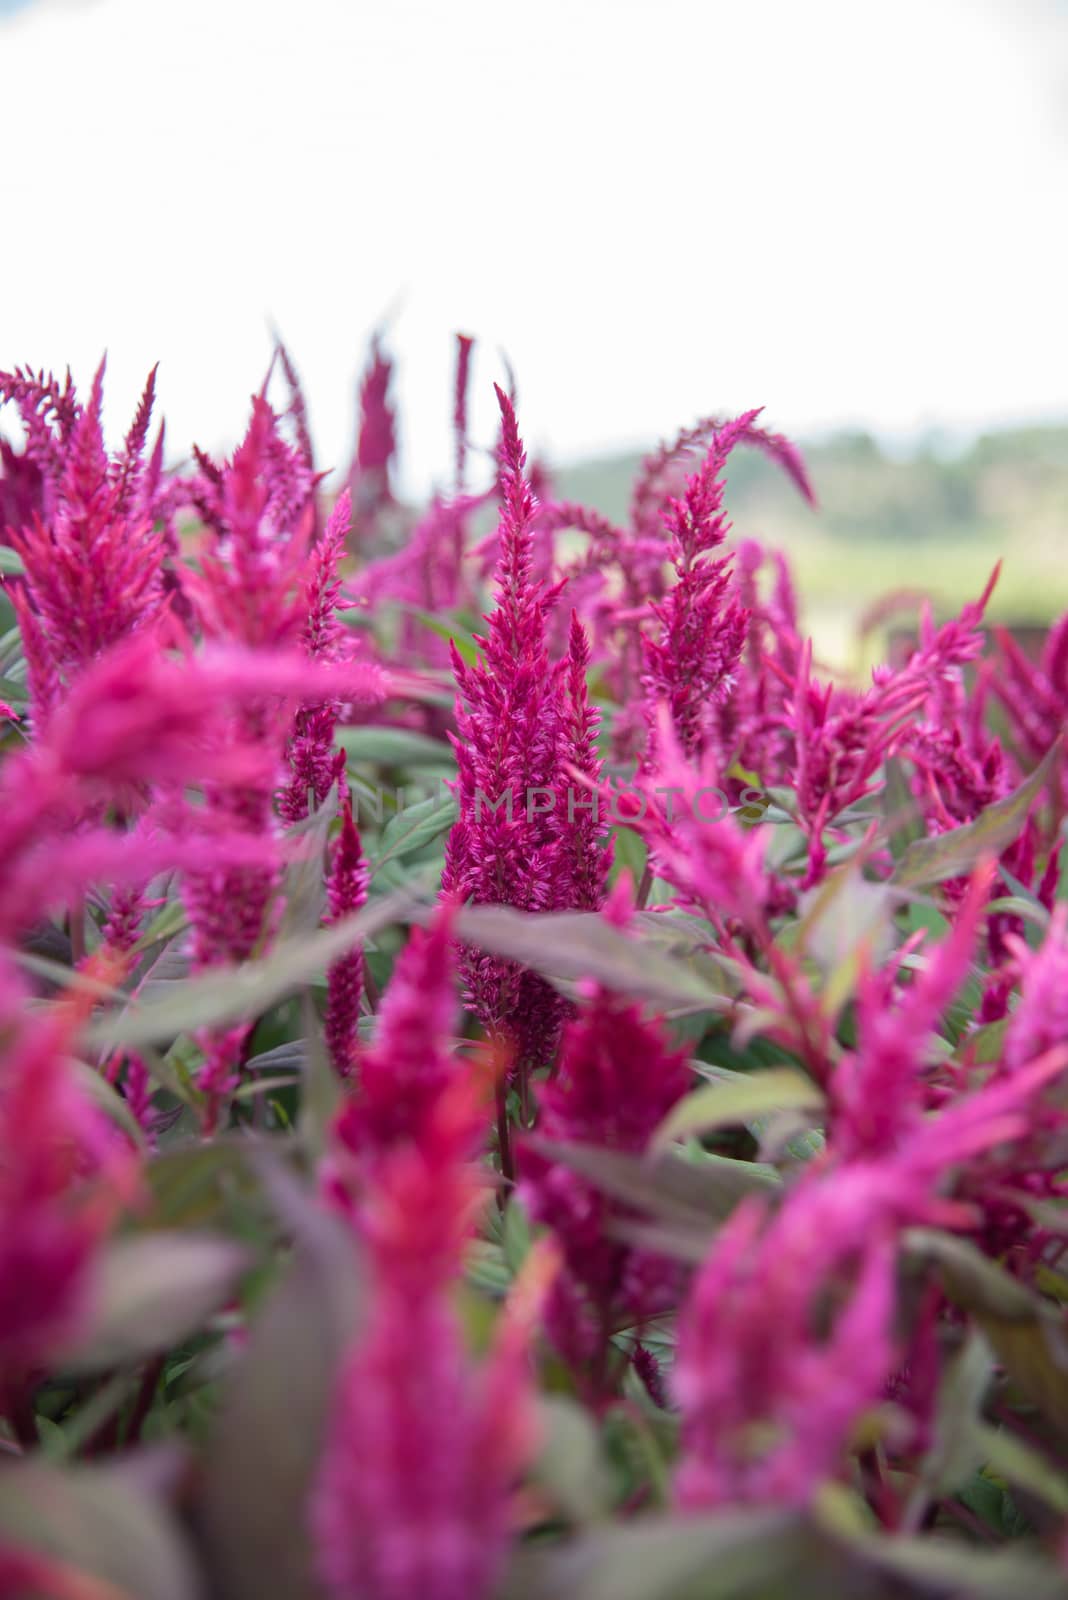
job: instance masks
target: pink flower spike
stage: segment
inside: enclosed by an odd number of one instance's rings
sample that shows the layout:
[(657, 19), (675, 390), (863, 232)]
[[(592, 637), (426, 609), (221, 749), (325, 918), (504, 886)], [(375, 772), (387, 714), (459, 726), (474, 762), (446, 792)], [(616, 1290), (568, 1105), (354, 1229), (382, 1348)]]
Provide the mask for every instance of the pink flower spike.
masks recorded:
[[(363, 986), (363, 951), (358, 945), (329, 968), (324, 1034), (332, 1065), (340, 1077), (349, 1078), (355, 1069), (359, 1007)], [(343, 919), (364, 906), (367, 896), (367, 867), (363, 857), (359, 833), (353, 819), (351, 798), (346, 792), (343, 803), (341, 831), (332, 845), (327, 879), (328, 925)]]

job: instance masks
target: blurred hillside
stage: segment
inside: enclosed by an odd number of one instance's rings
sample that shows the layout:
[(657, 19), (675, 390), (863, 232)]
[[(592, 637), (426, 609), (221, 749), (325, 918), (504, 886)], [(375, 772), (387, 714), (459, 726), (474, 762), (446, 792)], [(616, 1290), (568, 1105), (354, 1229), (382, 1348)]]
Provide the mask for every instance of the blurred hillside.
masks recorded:
[[(772, 464), (754, 451), (737, 451), (728, 470), (728, 504), (736, 532), (785, 549), (791, 556), (806, 617), (823, 655), (842, 663), (855, 661), (856, 625), (873, 602), (895, 589), (923, 590), (943, 614), (981, 591), (997, 559), (1004, 567), (989, 615), (1012, 625), (1043, 623), (1068, 608), (1068, 427), (1049, 426), (992, 433), (953, 453), (934, 440), (904, 456), (890, 456), (871, 435), (849, 432), (803, 446), (820, 505), (811, 511)], [(636, 453), (580, 463), (555, 473), (558, 493), (594, 505), (617, 520), (625, 518), (629, 491), (641, 460)]]

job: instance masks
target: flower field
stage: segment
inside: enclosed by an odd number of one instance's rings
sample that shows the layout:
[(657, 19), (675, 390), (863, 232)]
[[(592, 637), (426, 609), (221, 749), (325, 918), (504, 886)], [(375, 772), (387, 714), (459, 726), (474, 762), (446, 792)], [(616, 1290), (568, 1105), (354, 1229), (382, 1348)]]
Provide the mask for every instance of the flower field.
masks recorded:
[(416, 515), (397, 498), (392, 358), (376, 340), (361, 381), (359, 441), (341, 493), (325, 498), (297, 372), (280, 344), (233, 455), (167, 464), (152, 372), (127, 433), (105, 436), (104, 366), (87, 390), (30, 369), (0, 373), (0, 1218), (0, 1596), (82, 1600), (691, 1600), (1068, 1595), (1068, 749), (1068, 615), (1033, 653), (983, 619), (999, 572), (953, 617), (921, 605), (912, 644), (856, 683), (814, 660), (786, 559), (731, 525), (724, 473), (734, 451), (757, 450), (815, 507), (802, 455), (756, 411), (689, 424), (641, 463), (623, 519), (559, 498), (550, 466), (526, 458), (517, 392), (499, 386), (496, 437), (472, 438), (467, 408), (482, 352), (464, 336), (456, 345), (453, 479)]

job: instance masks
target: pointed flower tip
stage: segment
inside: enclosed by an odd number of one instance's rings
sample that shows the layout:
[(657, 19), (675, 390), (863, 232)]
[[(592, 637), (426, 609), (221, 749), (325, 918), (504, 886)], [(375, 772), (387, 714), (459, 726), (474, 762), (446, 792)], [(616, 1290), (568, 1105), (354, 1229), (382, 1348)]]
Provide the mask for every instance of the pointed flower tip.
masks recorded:
[(525, 463), (525, 454), (519, 433), (517, 417), (513, 403), (500, 386), (495, 382), (494, 386), (502, 418), (501, 456), (504, 467), (517, 474), (521, 473)]
[(636, 895), (634, 881), (629, 868), (624, 867), (607, 897), (602, 914), (607, 922), (618, 929), (626, 928), (632, 920), (635, 910)]

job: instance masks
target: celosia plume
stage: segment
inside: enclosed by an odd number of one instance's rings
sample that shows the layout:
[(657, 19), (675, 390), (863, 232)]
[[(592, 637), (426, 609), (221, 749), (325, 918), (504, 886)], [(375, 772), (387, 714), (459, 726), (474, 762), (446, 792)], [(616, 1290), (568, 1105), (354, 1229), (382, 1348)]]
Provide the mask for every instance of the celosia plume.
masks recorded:
[[(349, 1078), (355, 1069), (359, 1007), (363, 986), (363, 952), (358, 945), (329, 968), (324, 1037), (333, 1067), (342, 1078)], [(339, 921), (360, 909), (367, 899), (367, 868), (352, 811), (351, 797), (345, 793), (341, 811), (341, 829), (331, 848), (326, 884), (329, 910), (328, 924)]]

